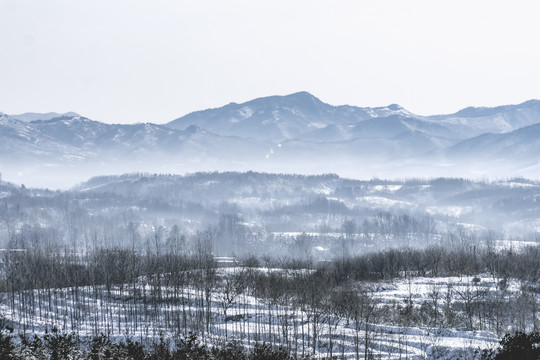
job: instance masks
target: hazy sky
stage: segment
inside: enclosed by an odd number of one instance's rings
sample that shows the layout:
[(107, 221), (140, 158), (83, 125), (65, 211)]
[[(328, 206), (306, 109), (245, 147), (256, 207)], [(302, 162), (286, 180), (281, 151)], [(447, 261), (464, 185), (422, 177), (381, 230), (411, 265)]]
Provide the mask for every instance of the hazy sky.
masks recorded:
[(335, 105), (380, 106), (397, 103), (418, 114), (451, 113), (469, 105), (484, 106), (517, 103), (533, 98), (540, 98), (540, 1), (408, 1), (231, 0), (191, 1), (169, 0), (0, 0), (0, 111), (12, 114), (25, 112), (74, 111), (96, 120), (121, 123), (140, 122), (164, 123), (193, 111), (269, 95), (308, 91), (324, 101)]

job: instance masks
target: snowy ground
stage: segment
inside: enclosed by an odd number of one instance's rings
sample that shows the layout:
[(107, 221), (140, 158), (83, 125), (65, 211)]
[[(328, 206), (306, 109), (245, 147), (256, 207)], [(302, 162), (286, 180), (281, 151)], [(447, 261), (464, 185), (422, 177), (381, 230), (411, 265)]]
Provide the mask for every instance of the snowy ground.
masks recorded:
[[(225, 313), (225, 296), (223, 292), (213, 291), (210, 308), (212, 323), (207, 329), (202, 329), (204, 342), (215, 343), (224, 340), (239, 340), (248, 345), (261, 341), (284, 344), (298, 354), (315, 352), (319, 358), (331, 355), (355, 360), (357, 348), (362, 359), (364, 355), (364, 346), (367, 329), (368, 349), (376, 358), (389, 359), (424, 359), (428, 358), (447, 359), (470, 358), (475, 349), (496, 347), (499, 337), (488, 331), (470, 331), (439, 327), (391, 326), (383, 322), (377, 323), (368, 322), (356, 325), (353, 321), (320, 311), (316, 330), (319, 334), (315, 347), (313, 340), (313, 314), (310, 309), (293, 308), (285, 302), (280, 304), (270, 304), (265, 300), (243, 293), (234, 298)], [(27, 334), (42, 334), (54, 325), (63, 331), (74, 331), (83, 337), (103, 333), (115, 337), (129, 336), (138, 339), (157, 339), (161, 331), (171, 337), (181, 334), (201, 316), (201, 289), (184, 288), (182, 294), (174, 294), (172, 288), (164, 290), (162, 303), (157, 307), (145, 301), (147, 295), (155, 290), (152, 286), (142, 285), (137, 289), (114, 285), (109, 295), (102, 287), (99, 292), (89, 287), (76, 289), (63, 289), (34, 291), (33, 308), (29, 310), (30, 303), (22, 304), (22, 297), (11, 298), (9, 294), (3, 294), (0, 309), (3, 315), (17, 326), (20, 332), (25, 329)], [(434, 293), (444, 294), (451, 287), (452, 291), (467, 291), (471, 286), (496, 291), (497, 281), (484, 274), (476, 277), (412, 278), (372, 285), (371, 295), (378, 307), (383, 309), (409, 299), (415, 309), (431, 299)], [(237, 268), (220, 268), (217, 275), (226, 276), (241, 270)], [(509, 289), (515, 288), (517, 284), (509, 283)], [(280, 269), (265, 269), (267, 273)], [(10, 307), (14, 302), (16, 310)]]

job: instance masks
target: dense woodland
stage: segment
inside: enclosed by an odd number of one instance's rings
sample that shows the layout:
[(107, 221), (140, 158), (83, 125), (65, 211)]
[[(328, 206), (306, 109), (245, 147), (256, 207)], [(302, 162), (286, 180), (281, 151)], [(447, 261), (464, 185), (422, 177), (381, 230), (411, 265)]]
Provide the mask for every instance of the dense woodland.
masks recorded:
[(334, 175), (309, 176), (250, 173), (200, 173), (186, 176), (136, 174), (92, 179), (70, 191), (55, 191), (28, 188), (0, 182), (0, 247), (15, 248), (29, 242), (42, 247), (55, 246), (72, 247), (71, 252), (79, 253), (103, 247), (127, 247), (142, 252), (157, 244), (164, 247), (172, 239), (192, 237), (198, 232), (211, 230), (214, 234), (213, 250), (215, 255), (237, 256), (270, 254), (329, 260), (346, 252), (353, 255), (394, 247), (424, 247), (434, 245), (446, 246), (458, 242), (502, 240), (536, 241), (538, 216), (540, 212), (539, 183), (523, 179), (493, 182), (476, 182), (460, 179), (389, 181), (378, 180), (364, 181), (342, 179)]

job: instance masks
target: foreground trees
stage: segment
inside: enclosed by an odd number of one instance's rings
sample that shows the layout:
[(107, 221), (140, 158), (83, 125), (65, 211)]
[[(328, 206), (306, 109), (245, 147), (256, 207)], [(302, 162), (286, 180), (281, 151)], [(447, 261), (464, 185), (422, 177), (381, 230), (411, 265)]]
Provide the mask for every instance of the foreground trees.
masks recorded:
[[(30, 337), (21, 336), (18, 340), (13, 334), (13, 329), (8, 327), (0, 330), (0, 359), (30, 359), (28, 358), (57, 360), (66, 359), (77, 359), (100, 360), (104, 359), (127, 360), (288, 360), (299, 359), (308, 360), (316, 358), (309, 356), (294, 356), (290, 351), (283, 347), (273, 346), (267, 343), (257, 343), (251, 348), (244, 347), (241, 343), (233, 341), (213, 346), (209, 346), (202, 342), (196, 334), (192, 333), (178, 338), (176, 342), (172, 343), (161, 336), (158, 341), (152, 343), (145, 347), (141, 344), (128, 338), (124, 341), (115, 342), (103, 334), (94, 337), (89, 340), (83, 341), (73, 333), (61, 333), (55, 328), (42, 338), (36, 336)], [(506, 334), (497, 349), (478, 351), (472, 358), (482, 360), (536, 360), (540, 358), (540, 332), (526, 333), (518, 332), (512, 335)], [(338, 356), (328, 356), (321, 359), (331, 359), (344, 358)], [(366, 353), (362, 358), (367, 359), (374, 358), (371, 354)]]
[[(212, 255), (212, 232), (195, 234), (196, 246), (190, 251), (168, 251), (155, 246), (143, 254), (127, 249), (101, 249), (81, 255), (27, 248), (22, 251), (4, 253), (1, 282), (5, 285), (2, 303), (7, 323), (25, 337), (38, 333), (47, 334), (38, 338), (28, 337), (28, 347), (39, 347), (39, 341), (54, 344), (78, 343), (82, 338), (106, 336), (89, 347), (115, 347), (106, 342), (112, 339), (133, 339), (148, 347), (163, 335), (175, 346), (189, 338), (191, 331), (204, 344), (216, 344), (217, 339), (228, 341), (232, 339), (249, 346), (264, 343), (280, 346), (294, 356), (345, 357), (360, 359), (380, 354), (384, 357), (396, 351), (406, 353), (409, 343), (400, 330), (392, 330), (399, 349), (382, 346), (384, 326), (406, 329), (417, 328), (431, 343), (441, 328), (458, 328), (464, 331), (490, 331), (501, 335), (503, 330), (530, 332), (538, 326), (538, 284), (535, 279), (538, 269), (536, 248), (526, 248), (519, 252), (497, 252), (466, 248), (411, 250), (392, 250), (320, 263), (264, 259), (265, 267), (254, 266), (263, 262), (251, 260), (222, 269)], [(432, 275), (460, 278), (459, 283), (429, 288), (421, 303), (411, 284), (416, 277)], [(408, 292), (391, 301), (382, 301), (376, 293), (379, 286), (391, 286), (393, 279), (409, 285)], [(73, 337), (58, 338), (58, 334), (73, 334)], [(490, 287), (485, 285), (486, 278), (494, 285)]]
[[(210, 347), (201, 342), (197, 335), (191, 333), (186, 337), (180, 337), (174, 345), (162, 337), (158, 341), (151, 344), (147, 348), (129, 338), (125, 341), (115, 342), (102, 334), (93, 338), (87, 342), (83, 342), (73, 333), (61, 333), (55, 328), (42, 339), (36, 336), (29, 338), (23, 336), (17, 341), (12, 334), (12, 329), (5, 329), (0, 332), (0, 359), (5, 360), (47, 359), (54, 360), (74, 359), (103, 360), (109, 359), (120, 360), (292, 360), (296, 358), (291, 355), (289, 351), (281, 347), (275, 347), (265, 343), (257, 343), (251, 350), (236, 342), (229, 342), (220, 346), (214, 346)], [(306, 356), (305, 360), (310, 360)]]

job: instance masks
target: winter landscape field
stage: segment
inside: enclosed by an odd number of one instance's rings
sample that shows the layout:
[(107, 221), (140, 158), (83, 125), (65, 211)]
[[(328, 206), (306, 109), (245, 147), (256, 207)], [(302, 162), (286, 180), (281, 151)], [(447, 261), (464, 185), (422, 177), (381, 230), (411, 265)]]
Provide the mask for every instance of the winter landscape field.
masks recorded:
[(481, 360), (540, 360), (540, 48), (538, 44), (540, 4), (533, 0), (508, 2), (401, 0), (372, 1), (264, 0), (147, 1), (143, 0), (0, 0), (0, 359), (49, 360), (376, 360)]
[[(521, 175), (536, 174), (536, 122), (540, 117), (538, 101), (489, 109), (466, 109), (450, 116), (419, 117), (397, 106), (373, 109), (326, 105), (307, 92), (264, 99), (188, 115), (167, 125), (109, 125), (74, 115), (1, 116), (7, 180), (0, 183), (1, 306), (4, 336), (20, 357), (56, 356), (61, 343), (66, 353), (106, 358), (126, 341), (149, 357), (168, 358), (156, 351), (201, 352), (197, 357), (236, 358), (243, 356), (331, 359), (489, 359), (505, 334), (536, 334), (539, 324), (539, 276), (540, 182)], [(183, 174), (140, 172), (147, 166), (150, 170), (173, 169), (188, 158), (195, 171), (214, 163), (235, 171), (202, 171)], [(464, 177), (424, 177), (416, 168), (435, 174), (443, 168)], [(368, 177), (375, 168), (396, 172), (395, 179)], [(365, 174), (355, 178), (332, 173), (312, 174), (311, 167), (346, 174)], [(107, 176), (110, 165), (128, 173)], [(33, 180), (27, 185), (13, 183), (21, 176)], [(476, 148), (483, 148), (483, 156), (467, 157)], [(58, 183), (53, 191), (44, 186), (52, 179)], [(124, 353), (117, 358), (138, 358)], [(261, 167), (264, 172), (242, 170)], [(43, 175), (37, 178), (28, 175), (37, 172)]]

